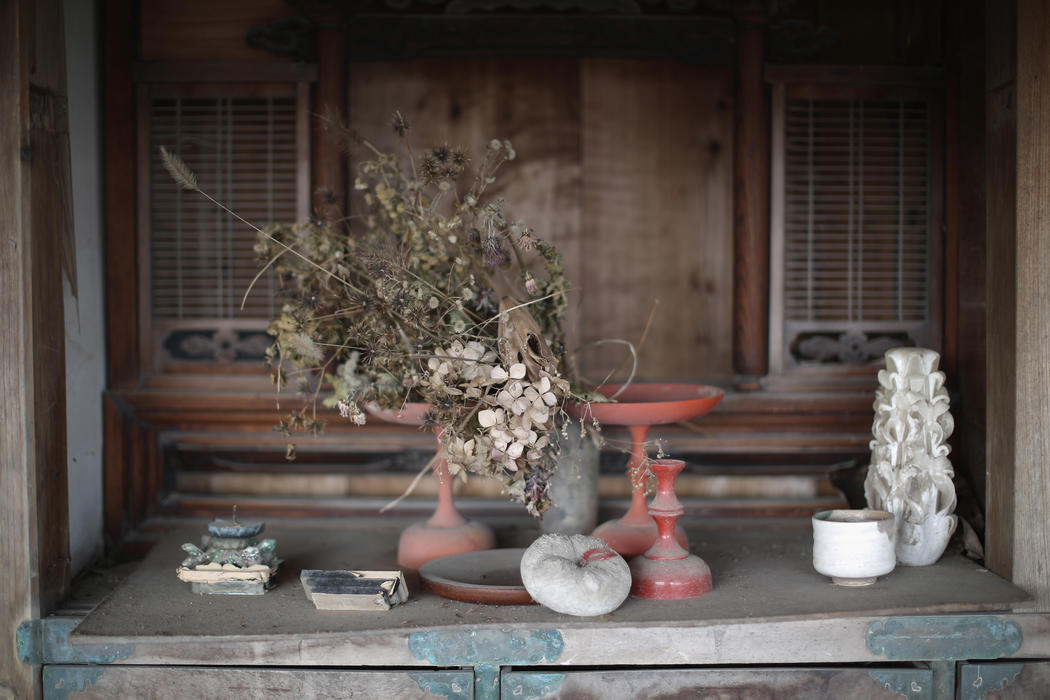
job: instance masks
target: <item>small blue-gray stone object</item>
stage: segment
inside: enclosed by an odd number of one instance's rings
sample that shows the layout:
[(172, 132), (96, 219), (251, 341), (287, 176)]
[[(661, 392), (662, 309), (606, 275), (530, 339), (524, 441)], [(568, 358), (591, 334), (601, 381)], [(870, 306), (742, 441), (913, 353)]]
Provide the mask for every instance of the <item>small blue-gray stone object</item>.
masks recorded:
[(230, 538), (248, 538), (258, 536), (264, 529), (265, 523), (260, 521), (254, 522), (239, 522), (235, 520), (217, 519), (208, 524), (208, 529), (210, 534), (215, 537)]

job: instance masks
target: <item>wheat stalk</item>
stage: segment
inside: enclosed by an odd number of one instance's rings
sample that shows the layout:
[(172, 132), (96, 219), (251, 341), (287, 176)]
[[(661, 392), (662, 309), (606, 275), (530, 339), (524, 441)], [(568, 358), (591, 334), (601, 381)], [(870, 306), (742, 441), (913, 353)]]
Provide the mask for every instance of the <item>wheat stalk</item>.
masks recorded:
[(170, 152), (161, 144), (160, 151), (164, 167), (173, 179), (186, 190), (199, 191), (199, 186), (195, 175), (178, 155)]

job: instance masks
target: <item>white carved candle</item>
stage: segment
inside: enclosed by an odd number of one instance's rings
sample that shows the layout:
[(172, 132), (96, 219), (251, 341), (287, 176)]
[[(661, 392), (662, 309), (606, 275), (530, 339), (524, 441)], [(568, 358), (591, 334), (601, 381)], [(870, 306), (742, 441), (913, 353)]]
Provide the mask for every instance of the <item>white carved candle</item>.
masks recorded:
[(928, 565), (936, 562), (943, 553), (956, 526), (953, 468), (947, 456), (951, 448), (945, 442), (954, 429), (943, 372), (938, 371), (939, 354), (931, 349), (902, 347), (885, 352), (886, 368), (878, 373), (879, 386), (875, 398), (871, 465), (865, 481), (865, 495), (870, 508), (889, 511), (896, 516), (897, 535), (896, 552), (899, 563), (907, 565)]

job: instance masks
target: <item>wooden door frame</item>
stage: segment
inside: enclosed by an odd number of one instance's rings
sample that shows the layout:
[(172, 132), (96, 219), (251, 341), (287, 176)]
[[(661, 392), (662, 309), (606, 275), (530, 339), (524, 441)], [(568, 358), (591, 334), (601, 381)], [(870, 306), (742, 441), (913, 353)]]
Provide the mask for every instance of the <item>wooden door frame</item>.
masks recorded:
[(3, 630), (0, 645), (0, 694), (32, 698), (40, 692), (39, 668), (20, 661), (16, 641), (18, 625), (51, 612), (69, 591), (69, 563), (65, 404), (65, 349), (61, 253), (64, 243), (70, 243), (71, 222), (51, 213), (62, 207), (62, 197), (73, 195), (68, 188), (69, 162), (62, 2), (58, 0), (0, 0), (0, 93), (10, 98), (0, 104), (0, 237), (0, 355), (5, 359), (0, 365), (0, 512), (0, 557), (5, 569), (0, 581), (0, 616)]

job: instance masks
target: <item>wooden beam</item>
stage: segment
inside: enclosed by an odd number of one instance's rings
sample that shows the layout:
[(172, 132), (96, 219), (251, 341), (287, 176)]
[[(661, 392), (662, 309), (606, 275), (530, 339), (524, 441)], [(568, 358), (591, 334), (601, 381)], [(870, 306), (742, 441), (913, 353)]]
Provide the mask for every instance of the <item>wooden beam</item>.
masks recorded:
[(136, 106), (133, 85), (133, 62), (135, 51), (136, 22), (135, 2), (131, 0), (106, 0), (104, 26), (104, 140), (105, 206), (107, 367), (109, 388), (132, 388), (139, 379), (137, 260), (136, 254)]
[(0, 579), (0, 693), (3, 697), (32, 697), (40, 693), (37, 670), (20, 662), (15, 647), (17, 625), (51, 611), (68, 591), (69, 570), (65, 427), (64, 329), (61, 249), (70, 224), (63, 213), (69, 170), (62, 7), (58, 0), (0, 0), (0, 93), (6, 97), (0, 105), (0, 329), (0, 397), (0, 558), (6, 571)]
[(989, 568), (1008, 579), (1013, 575), (1014, 528), (1014, 491), (1017, 378), (1016, 374), (1017, 256), (1016, 223), (1017, 152), (1016, 77), (1016, 1), (1000, 3), (990, 0), (986, 5), (986, 86), (987, 136), (986, 140), (987, 236), (987, 321), (986, 494), (987, 502), (986, 555)]
[(345, 38), (345, 28), (336, 17), (319, 19), (316, 37), (318, 60), (318, 83), (314, 86), (311, 155), (311, 179), (314, 191), (324, 190), (326, 194), (314, 198), (314, 209), (328, 218), (340, 218), (347, 213), (347, 160), (345, 149), (318, 124), (316, 115), (331, 114), (344, 121), (348, 120), (348, 79)]
[(1050, 579), (1045, 572), (1050, 552), (1050, 371), (1050, 279), (1045, 271), (1050, 267), (1050, 87), (1045, 79), (1050, 69), (1050, 46), (1045, 43), (1044, 30), (1050, 20), (1050, 7), (1037, 0), (1018, 0), (1014, 16), (1010, 2), (988, 4), (989, 169), (988, 230), (988, 355), (988, 560), (990, 568), (1010, 578), (1033, 595), (1038, 610), (1050, 610)]
[(1046, 30), (1050, 23), (1050, 7), (1042, 0), (1023, 0), (1019, 3), (1018, 30), (1017, 128), (1017, 292), (1016, 381), (1015, 474), (1013, 580), (1034, 595), (1040, 610), (1050, 610), (1050, 577), (1046, 568), (1050, 559), (1050, 343), (1050, 217), (1050, 83), (1050, 44), (1046, 40)]
[(764, 375), (768, 369), (769, 272), (770, 262), (769, 208), (770, 204), (769, 180), (770, 162), (769, 139), (769, 110), (763, 74), (764, 50), (764, 17), (757, 11), (739, 15), (734, 153), (734, 274), (733, 364), (736, 374), (754, 377)]

